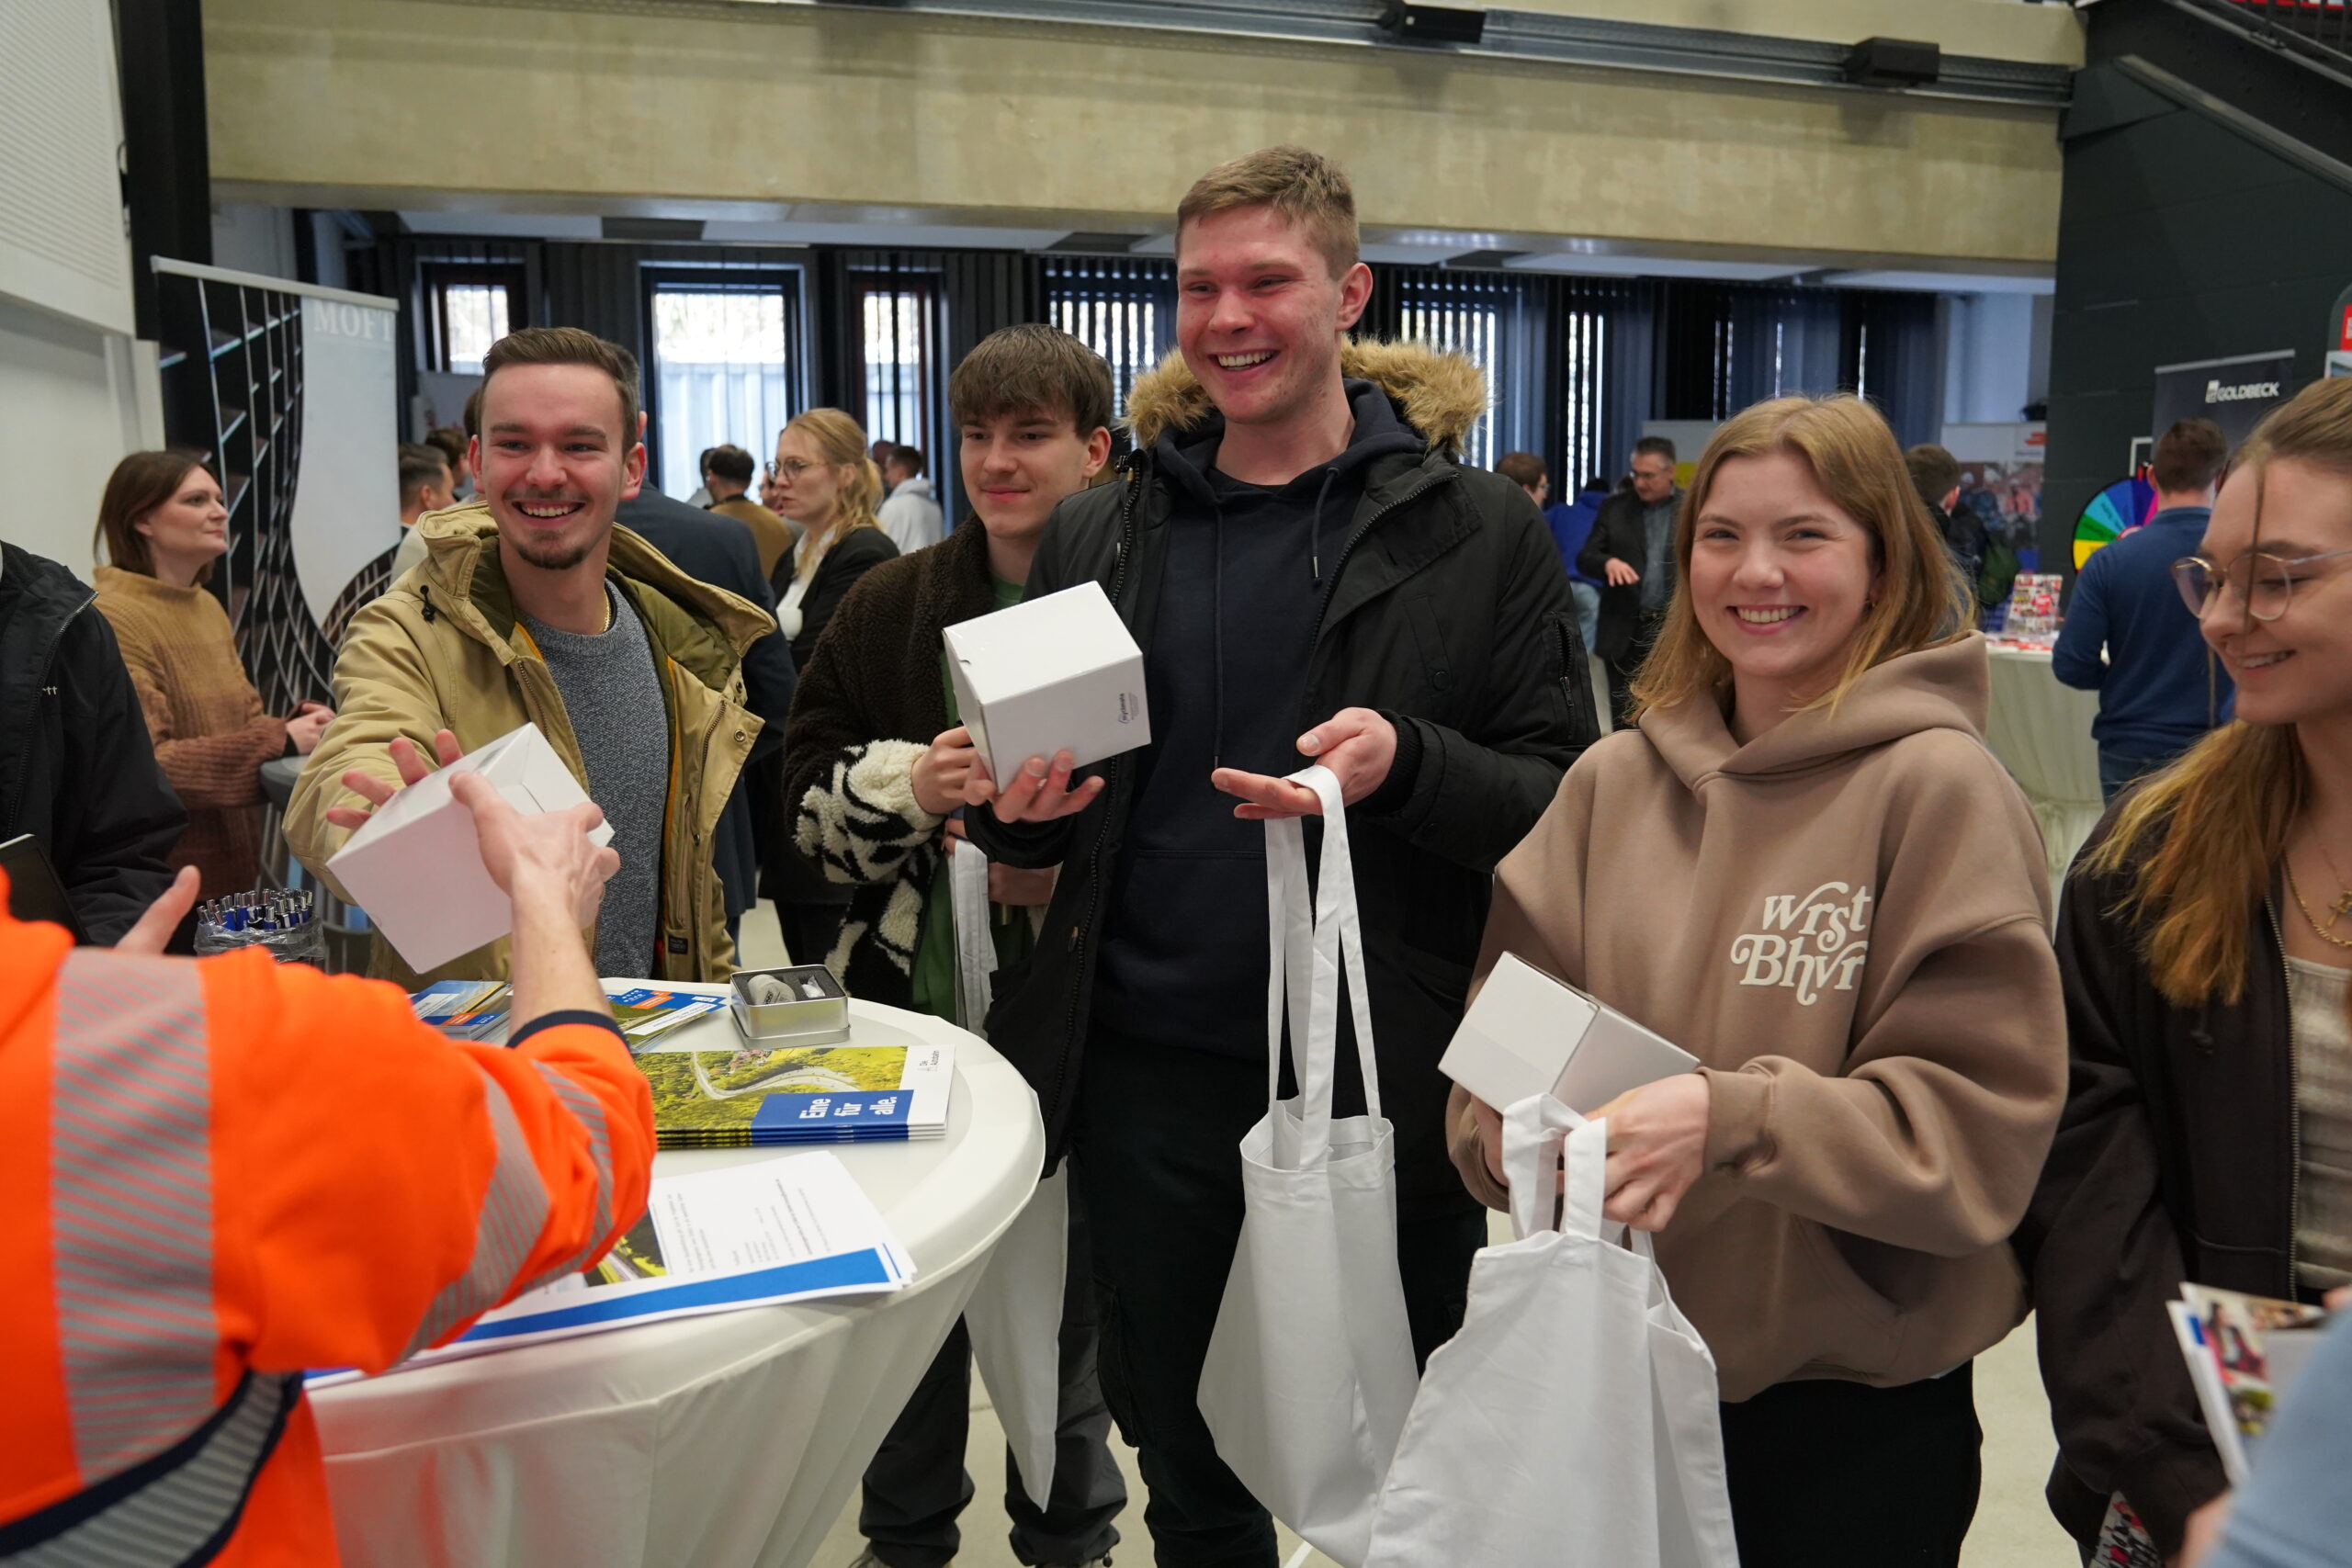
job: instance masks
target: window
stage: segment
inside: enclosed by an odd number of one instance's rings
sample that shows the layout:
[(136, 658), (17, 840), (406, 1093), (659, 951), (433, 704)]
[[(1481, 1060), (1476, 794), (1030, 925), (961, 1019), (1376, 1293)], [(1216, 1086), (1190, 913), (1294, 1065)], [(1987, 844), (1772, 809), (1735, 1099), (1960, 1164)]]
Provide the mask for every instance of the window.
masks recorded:
[(683, 273), (654, 275), (649, 283), (652, 369), (649, 394), (649, 434), (656, 486), (673, 497), (685, 498), (701, 486), (700, 455), (713, 446), (739, 445), (762, 462), (772, 456), (776, 434), (797, 409), (793, 389), (797, 331), (797, 276), (787, 271), (751, 276), (701, 277)]
[(1572, 500), (1586, 479), (1610, 474), (1618, 459), (1608, 455), (1604, 414), (1609, 375), (1609, 317), (1604, 309), (1569, 307), (1560, 310), (1561, 392), (1564, 418), (1562, 446), (1564, 472), (1554, 476), (1553, 493), (1557, 500)]
[(1114, 414), (1123, 417), (1134, 381), (1154, 366), (1174, 344), (1176, 303), (1173, 262), (1081, 256), (1044, 257), (1042, 268), (1048, 323), (1083, 341), (1107, 362), (1113, 376)]
[[(1526, 330), (1530, 315), (1524, 309), (1525, 280), (1476, 272), (1418, 268), (1400, 272), (1396, 336), (1468, 358), (1484, 373), (1488, 404), (1464, 439), (1462, 457), (1470, 466), (1490, 469), (1503, 451), (1540, 448), (1537, 431), (1520, 428), (1536, 406), (1535, 398), (1522, 394), (1521, 382), (1531, 382), (1537, 369)], [(1498, 410), (1509, 416), (1510, 429), (1498, 429)]]
[(930, 408), (934, 359), (933, 292), (928, 285), (910, 287), (894, 280), (891, 284), (868, 285), (857, 288), (863, 353), (864, 426), (869, 439), (902, 443), (931, 453), (939, 450), (932, 437)]
[(491, 346), (515, 326), (525, 324), (523, 269), (507, 264), (439, 260), (420, 264), (427, 368), (440, 372), (477, 375)]

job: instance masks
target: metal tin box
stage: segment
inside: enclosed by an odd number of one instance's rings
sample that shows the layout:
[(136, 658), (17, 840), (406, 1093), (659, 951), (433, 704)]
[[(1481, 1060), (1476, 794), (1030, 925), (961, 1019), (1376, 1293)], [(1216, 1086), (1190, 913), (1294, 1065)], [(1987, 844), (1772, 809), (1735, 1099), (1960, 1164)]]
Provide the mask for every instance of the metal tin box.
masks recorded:
[[(746, 1038), (769, 1047), (836, 1044), (848, 1040), (851, 1034), (846, 994), (834, 976), (821, 964), (736, 972), (730, 986), (730, 1009), (739, 1032)], [(796, 998), (788, 1001), (753, 1002), (748, 984), (763, 976), (775, 977), (793, 992)], [(825, 992), (821, 998), (808, 998), (804, 993), (811, 983)]]

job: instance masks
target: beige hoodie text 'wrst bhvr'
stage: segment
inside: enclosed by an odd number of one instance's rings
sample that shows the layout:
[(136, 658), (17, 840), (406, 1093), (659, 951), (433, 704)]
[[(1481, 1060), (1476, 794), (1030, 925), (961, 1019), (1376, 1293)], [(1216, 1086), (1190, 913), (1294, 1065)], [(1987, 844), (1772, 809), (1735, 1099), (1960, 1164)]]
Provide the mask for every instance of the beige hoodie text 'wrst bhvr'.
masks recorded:
[[(2005, 1241), (2024, 1212), (2062, 1109), (2068, 1057), (2040, 833), (2020, 793), (1982, 742), (1988, 684), (1984, 643), (1973, 637), (1890, 660), (1866, 674), (1835, 710), (1798, 714), (1742, 747), (1713, 699), (1645, 715), (1637, 731), (1611, 735), (1572, 767), (1546, 816), (1500, 866), (1478, 975), (1507, 950), (1585, 988), (1698, 1055), (1713, 1089), (1704, 1170), (1657, 1245), (1671, 1291), (1717, 1357), (1723, 1398), (1741, 1401), (1782, 1380), (1826, 1377), (1893, 1386), (1949, 1371), (2000, 1339), (2025, 1312), (2022, 1280)], [(1475, 1191), (1497, 1202), (1458, 1088), (1452, 1115), (1456, 1160)]]

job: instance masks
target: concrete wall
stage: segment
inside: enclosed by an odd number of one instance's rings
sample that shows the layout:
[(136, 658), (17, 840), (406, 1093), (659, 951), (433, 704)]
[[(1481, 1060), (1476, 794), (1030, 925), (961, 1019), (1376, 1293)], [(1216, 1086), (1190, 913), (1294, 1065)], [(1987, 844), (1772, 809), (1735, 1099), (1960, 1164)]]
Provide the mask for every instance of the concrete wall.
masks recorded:
[[(2061, 167), (2051, 111), (1375, 50), (789, 6), (717, 6), (624, 0), (208, 0), (205, 16), (212, 166), (221, 199), (290, 204), (639, 212), (768, 219), (922, 211), (1006, 224), (1049, 213), (1078, 226), (1161, 227), (1189, 180), (1219, 159), (1272, 141), (1297, 140), (1336, 154), (1352, 172), (1365, 224), (1871, 256), (2046, 262), (2053, 255)], [(2064, 10), (1999, 0), (1645, 1), (1646, 19), (1798, 31), (1807, 15), (1837, 38), (1887, 31), (2041, 62), (2070, 57), (2073, 22)], [(1581, 0), (1575, 8), (1608, 15), (1617, 0)]]
[(153, 384), (153, 346), (25, 306), (0, 295), (0, 470), (11, 476), (7, 495), (0, 502), (0, 537), (63, 564), (86, 581), (92, 566), (91, 536), (103, 488), (115, 465), (130, 450), (162, 446), (160, 402)]

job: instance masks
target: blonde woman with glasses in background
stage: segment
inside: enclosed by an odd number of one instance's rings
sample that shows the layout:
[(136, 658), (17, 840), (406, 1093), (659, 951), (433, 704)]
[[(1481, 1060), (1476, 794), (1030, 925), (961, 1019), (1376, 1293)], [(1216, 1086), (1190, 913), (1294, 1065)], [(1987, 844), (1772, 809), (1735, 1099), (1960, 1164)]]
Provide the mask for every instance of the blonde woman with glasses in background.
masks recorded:
[(805, 669), (835, 607), (865, 571), (899, 553), (879, 525), (876, 512), (884, 492), (880, 473), (867, 455), (865, 434), (845, 412), (818, 407), (793, 418), (779, 434), (775, 459), (768, 468), (778, 513), (801, 527), (801, 535), (789, 557), (777, 568), (778, 622), (791, 646), (797, 667)]
[[(800, 528), (800, 537), (776, 568), (777, 622), (790, 647), (796, 669), (806, 670), (835, 610), (864, 573), (899, 552), (877, 523), (876, 509), (884, 493), (880, 473), (868, 455), (866, 434), (845, 412), (821, 407), (798, 414), (782, 429), (767, 472), (773, 508)], [(821, 964), (831, 949), (848, 908), (851, 887), (830, 880), (780, 832), (763, 851), (761, 895), (775, 901), (786, 945), (795, 963)], [(792, 806), (781, 798), (781, 778), (771, 784), (773, 820), (788, 823)]]
[[(1729, 1497), (1744, 1568), (1893, 1563), (1954, 1568), (1977, 1503), (1981, 1458), (1970, 1366), (2024, 1316), (2023, 1281), (2007, 1242), (2030, 1197), (2064, 1096), (2064, 1061), (2042, 851), (2026, 802), (1981, 739), (1989, 699), (1986, 647), (1965, 625), (1962, 587), (1884, 421), (1855, 397), (1759, 403), (1725, 423), (1702, 455), (1674, 525), (1672, 596), (1633, 686), (1634, 726), (1604, 738), (1570, 769), (1545, 817), (1498, 868), (1481, 972), (1507, 952), (1580, 987), (1697, 1055), (1702, 1066), (1580, 1111), (1608, 1120), (1607, 1217), (1657, 1234), (1656, 1253), (1675, 1298), (1717, 1359)], [(1474, 1193), (1502, 1208), (1498, 1115), (1456, 1088), (1451, 1112), (1456, 1162)]]
[(2032, 1275), (2045, 1379), (2061, 1450), (2049, 1496), (2061, 1523), (2087, 1545), (2121, 1498), (2168, 1559), (2211, 1520), (2190, 1521), (2226, 1485), (2165, 1313), (2184, 1280), (2268, 1296), (2311, 1299), (2352, 1281), (2352, 1030), (2347, 1030), (2346, 976), (2352, 976), (2352, 378), (2317, 383), (2267, 417), (2238, 454), (2198, 550), (2173, 570), (2208, 646), (2236, 685), (2235, 718), (2119, 801), (2074, 866), (2058, 928), (2074, 1077), (2062, 1128), (2018, 1246)]

